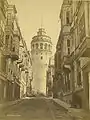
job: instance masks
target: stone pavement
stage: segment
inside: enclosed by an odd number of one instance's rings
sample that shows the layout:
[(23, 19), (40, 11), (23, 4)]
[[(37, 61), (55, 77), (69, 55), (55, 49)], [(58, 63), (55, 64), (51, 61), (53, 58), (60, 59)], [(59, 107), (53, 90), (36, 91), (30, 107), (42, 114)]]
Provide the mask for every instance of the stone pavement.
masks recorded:
[(69, 115), (74, 119), (72, 120), (90, 120), (90, 111), (86, 111), (82, 109), (72, 108), (71, 109), (71, 105), (66, 103), (67, 102), (64, 102), (59, 99), (53, 99), (53, 102), (56, 104), (61, 106), (67, 110)]
[(0, 110), (1, 110), (6, 107), (17, 104), (19, 102), (23, 100), (21, 99), (17, 99), (19, 100), (5, 102), (1, 104), (0, 105)]
[(23, 101), (22, 101), (18, 104), (10, 106), (12, 107), (7, 107), (7, 108), (3, 110), (3, 114), (0, 116), (0, 120), (72, 120), (72, 118), (68, 115), (66, 110), (65, 110), (61, 107), (55, 105), (50, 97), (50, 100), (49, 98), (41, 97), (34, 97), (36, 98), (32, 98), (28, 99), (30, 98), (23, 99)]

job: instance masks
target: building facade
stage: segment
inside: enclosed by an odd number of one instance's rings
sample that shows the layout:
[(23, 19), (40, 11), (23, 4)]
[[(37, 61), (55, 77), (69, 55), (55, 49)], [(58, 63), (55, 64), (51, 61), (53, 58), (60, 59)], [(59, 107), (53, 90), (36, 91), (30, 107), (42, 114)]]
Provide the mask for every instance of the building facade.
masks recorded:
[(20, 94), (21, 80), (21, 70), (19, 66), (20, 62), (22, 62), (20, 58), (20, 44), (22, 40), (22, 36), (21, 32), (17, 19), (17, 11), (15, 5), (11, 5), (6, 1), (8, 0), (0, 0), (0, 101), (2, 101), (15, 100), (20, 98)]
[[(60, 76), (61, 80), (59, 80), (61, 84), (62, 87), (60, 88), (61, 92), (61, 98), (63, 95), (63, 100), (64, 100), (69, 103), (73, 102), (72, 101), (72, 85), (70, 81), (70, 79), (73, 79), (69, 77), (71, 77), (71, 70), (70, 66), (71, 62), (69, 59), (70, 58), (71, 42), (72, 38), (71, 40), (71, 26), (72, 16), (71, 18), (72, 12), (72, 5), (71, 7), (72, 1), (64, 0), (61, 8), (60, 18), (61, 20), (61, 29), (58, 41), (59, 44), (56, 45), (59, 46), (60, 56), (60, 71), (61, 75)], [(68, 98), (69, 95), (69, 100)]]
[[(60, 35), (56, 46), (56, 51), (54, 56), (54, 60), (55, 62), (54, 63), (55, 70), (54, 70), (54, 78), (53, 78), (53, 96), (55, 98), (58, 97), (58, 95), (59, 93), (62, 93), (62, 89), (63, 89), (63, 80), (61, 75), (61, 61), (60, 60), (61, 60), (61, 44), (60, 44), (60, 38), (61, 36)], [(60, 34), (61, 35), (61, 34)]]
[(6, 89), (5, 91), (6, 87), (5, 86), (7, 85), (6, 80), (6, 61), (3, 51), (5, 40), (5, 36), (4, 38), (5, 34), (5, 30), (4, 32), (5, 28), (6, 20), (6, 13), (8, 4), (7, 1), (2, 1), (4, 0), (0, 1), (0, 101), (4, 100), (5, 98), (6, 100)]
[(89, 82), (90, 76), (89, 71), (90, 55), (89, 57), (90, 49), (89, 50), (90, 46), (89, 40), (90, 38), (90, 1), (85, 1), (81, 0), (75, 1), (77, 0), (64, 0), (62, 5), (60, 15), (61, 25), (61, 29), (57, 45), (60, 45), (60, 53), (61, 51), (60, 58), (60, 71), (63, 82), (63, 89), (62, 87), (63, 94), (62, 96), (63, 100), (67, 102), (72, 104), (73, 106), (82, 108), (86, 109), (90, 109), (90, 89)]
[(31, 55), (30, 51), (27, 51), (27, 66), (26, 73), (29, 73), (27, 74), (26, 85), (26, 96), (29, 96), (32, 92), (32, 83), (33, 79), (32, 74), (33, 76), (32, 70), (32, 66)]
[(18, 72), (18, 69), (16, 64), (16, 60), (18, 60), (19, 54), (19, 38), (20, 40), (19, 28), (16, 17), (16, 13), (17, 13), (16, 9), (14, 5), (9, 5), (7, 1), (8, 0), (1, 0), (0, 3), (0, 13), (1, 17), (0, 18), (2, 18), (0, 22), (0, 41), (2, 44), (0, 46), (0, 54), (1, 52), (0, 59), (0, 69), (1, 67), (0, 73), (1, 71), (0, 78), (1, 82), (0, 83), (0, 97), (1, 101), (6, 100), (4, 101), (9, 100), (11, 100), (19, 98), (19, 87), (18, 83), (19, 79), (18, 73), (17, 74), (15, 70), (16, 68)]
[(30, 53), (27, 48), (26, 43), (22, 38), (20, 42), (19, 53), (19, 60), (17, 61), (20, 69), (20, 98), (27, 96), (27, 87), (29, 89), (31, 88), (30, 84), (31, 86), (31, 82), (29, 81), (32, 81), (32, 68), (31, 57)]
[(49, 63), (46, 76), (47, 76), (46, 81), (47, 81), (46, 84), (46, 95), (49, 97), (53, 97), (53, 83), (54, 69), (54, 57), (52, 56), (51, 58), (50, 56)]
[(32, 38), (31, 47), (32, 64), (33, 80), (32, 84), (33, 86), (33, 91), (34, 89), (37, 93), (38, 92), (42, 93), (46, 95), (46, 71), (48, 67), (49, 61), (50, 55), (51, 57), (51, 52), (52, 46), (51, 39), (50, 37), (46, 35), (45, 29), (41, 28), (40, 28), (37, 33), (37, 35)]

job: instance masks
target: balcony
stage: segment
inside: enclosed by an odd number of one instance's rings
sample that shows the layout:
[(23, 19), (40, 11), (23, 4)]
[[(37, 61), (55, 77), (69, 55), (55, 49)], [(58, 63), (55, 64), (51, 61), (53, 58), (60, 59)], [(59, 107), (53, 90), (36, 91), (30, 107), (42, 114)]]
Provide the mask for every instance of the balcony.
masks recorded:
[(85, 37), (81, 43), (76, 50), (76, 53), (74, 54), (79, 55), (82, 57), (90, 57), (90, 37)]
[(70, 56), (68, 55), (66, 56), (64, 56), (64, 61), (63, 59), (64, 65), (69, 65), (70, 63)]
[(66, 56), (64, 56), (63, 63), (63, 70), (71, 72), (69, 71), (71, 70), (70, 63), (71, 63), (70, 56), (68, 55)]
[(19, 53), (15, 51), (16, 52), (11, 52), (11, 58), (14, 60), (18, 60), (19, 58)]

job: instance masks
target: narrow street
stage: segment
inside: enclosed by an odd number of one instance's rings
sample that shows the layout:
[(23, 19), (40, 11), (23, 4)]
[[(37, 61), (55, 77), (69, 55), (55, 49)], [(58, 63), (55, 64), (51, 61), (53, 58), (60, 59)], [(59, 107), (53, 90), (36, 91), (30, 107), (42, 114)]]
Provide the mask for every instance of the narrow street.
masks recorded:
[(67, 111), (64, 110), (64, 108), (58, 106), (58, 107), (55, 105), (51, 99), (43, 98), (31, 98), (29, 99), (24, 99), (20, 102), (17, 104), (7, 108), (4, 111), (3, 109), (3, 114), (1, 115), (0, 120), (72, 120), (68, 114), (67, 115)]

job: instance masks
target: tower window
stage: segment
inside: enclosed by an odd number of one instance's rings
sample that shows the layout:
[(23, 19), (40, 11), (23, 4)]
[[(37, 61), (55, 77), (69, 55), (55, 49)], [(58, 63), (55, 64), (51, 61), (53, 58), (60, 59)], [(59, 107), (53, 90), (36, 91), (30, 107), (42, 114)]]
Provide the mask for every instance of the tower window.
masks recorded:
[(15, 47), (14, 46), (12, 50), (13, 50), (14, 53), (15, 51)]
[(36, 54), (37, 55), (38, 55), (37, 51)]
[(43, 43), (40, 43), (40, 49), (43, 49)]
[(48, 47), (49, 47), (49, 51), (50, 49), (50, 43)]
[(47, 49), (47, 43), (45, 43), (45, 49)]
[(38, 49), (38, 45), (39, 46), (37, 42), (36, 44), (36, 49)]
[(41, 59), (43, 59), (43, 56), (41, 56)]
[(9, 35), (6, 35), (6, 39), (9, 39)]
[(11, 73), (12, 75), (12, 70)]

